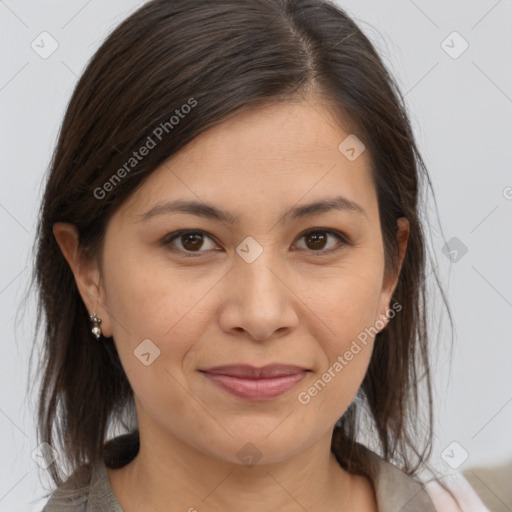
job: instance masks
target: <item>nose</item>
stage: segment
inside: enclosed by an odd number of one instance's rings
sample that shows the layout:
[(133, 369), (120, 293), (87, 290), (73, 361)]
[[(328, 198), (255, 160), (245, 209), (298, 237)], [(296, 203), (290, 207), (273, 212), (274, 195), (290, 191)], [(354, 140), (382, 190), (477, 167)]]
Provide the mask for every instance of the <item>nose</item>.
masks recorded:
[(237, 256), (232, 269), (228, 274), (224, 282), (224, 299), (222, 305), (219, 320), (222, 329), (226, 332), (244, 332), (254, 340), (263, 341), (277, 335), (281, 336), (291, 332), (297, 327), (299, 318), (298, 310), (300, 302), (294, 293), (290, 275), (284, 268), (282, 264), (277, 264), (277, 259), (267, 256), (268, 251), (264, 251), (255, 261), (249, 263)]

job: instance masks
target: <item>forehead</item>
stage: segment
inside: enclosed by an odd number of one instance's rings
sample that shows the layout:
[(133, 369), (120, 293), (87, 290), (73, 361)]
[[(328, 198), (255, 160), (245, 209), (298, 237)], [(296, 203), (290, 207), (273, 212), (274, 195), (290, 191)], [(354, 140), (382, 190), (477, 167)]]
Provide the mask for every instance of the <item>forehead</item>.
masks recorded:
[(204, 132), (159, 167), (132, 196), (124, 207), (135, 215), (157, 203), (177, 199), (203, 201), (211, 204), (231, 206), (230, 210), (239, 215), (263, 204), (291, 205), (312, 202), (327, 196), (341, 195), (363, 206), (365, 210), (372, 210), (376, 197), (370, 170), (370, 157), (365, 149), (356, 159), (348, 159), (345, 151), (353, 136), (331, 113), (329, 106), (320, 100), (310, 99), (298, 102), (284, 102), (263, 107), (245, 109)]

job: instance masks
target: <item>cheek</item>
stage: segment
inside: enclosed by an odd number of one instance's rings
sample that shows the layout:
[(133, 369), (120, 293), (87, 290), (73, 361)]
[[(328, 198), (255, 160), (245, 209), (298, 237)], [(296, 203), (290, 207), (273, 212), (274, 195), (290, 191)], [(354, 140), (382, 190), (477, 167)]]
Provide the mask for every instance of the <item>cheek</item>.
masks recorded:
[[(178, 278), (166, 281), (158, 272), (148, 272), (143, 268), (135, 266), (129, 273), (120, 266), (110, 274), (109, 291), (110, 310), (116, 321), (113, 328), (115, 342), (123, 368), (136, 397), (154, 417), (164, 423), (172, 416), (172, 411), (179, 411), (184, 415), (198, 416), (200, 411), (195, 409), (189, 394), (185, 391), (188, 385), (182, 367), (187, 354), (191, 350), (203, 327), (204, 317), (198, 304), (199, 300), (206, 292), (198, 280), (194, 286)], [(128, 280), (123, 277), (129, 275)]]
[[(324, 356), (321, 367), (301, 386), (297, 398), (299, 404), (308, 408), (308, 413), (313, 417), (322, 418), (322, 424), (333, 425), (344, 413), (354, 398), (365, 376), (372, 354), (374, 342), (374, 336), (368, 318), (364, 321), (364, 314), (353, 307), (351, 312), (339, 311), (335, 334), (323, 339), (323, 352)], [(331, 323), (335, 323), (334, 318)]]
[[(128, 255), (105, 270), (105, 284), (107, 291), (107, 306), (112, 322), (113, 334), (120, 357), (127, 374), (135, 371), (137, 376), (144, 363), (136, 355), (143, 350), (150, 353), (149, 360), (154, 360), (154, 364), (164, 365), (171, 370), (180, 365), (183, 359), (203, 331), (208, 320), (208, 294), (215, 286), (219, 276), (192, 276), (189, 268), (188, 272), (173, 269), (171, 273), (168, 267), (138, 263)], [(156, 378), (146, 372), (151, 381)]]
[(348, 264), (333, 276), (327, 289), (310, 288), (308, 300), (314, 305), (316, 332), (315, 337), (321, 345), (324, 356), (321, 368), (300, 390), (304, 392), (302, 403), (311, 405), (317, 414), (331, 414), (325, 411), (332, 411), (334, 421), (341, 415), (351, 402), (363, 380), (372, 354), (374, 338), (380, 326), (376, 324), (380, 301), (382, 273), (379, 266), (368, 260), (361, 258), (359, 262), (352, 265)]
[[(377, 319), (381, 300), (382, 268), (374, 258), (369, 258), (362, 254), (356, 258), (344, 262), (343, 267), (335, 269), (329, 275), (322, 278), (322, 284), (307, 282), (304, 291), (308, 295), (304, 302), (311, 306), (316, 318), (316, 324), (320, 330), (316, 332), (319, 339), (325, 340), (325, 350), (330, 359), (334, 358), (343, 353), (354, 339), (360, 334), (374, 326)], [(367, 256), (371, 255), (370, 251)]]

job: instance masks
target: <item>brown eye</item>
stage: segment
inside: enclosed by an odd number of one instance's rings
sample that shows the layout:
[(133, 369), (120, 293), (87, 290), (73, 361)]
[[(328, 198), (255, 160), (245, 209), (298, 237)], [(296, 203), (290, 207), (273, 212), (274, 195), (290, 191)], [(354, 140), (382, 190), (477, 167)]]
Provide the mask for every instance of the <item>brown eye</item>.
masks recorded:
[(168, 236), (162, 241), (163, 245), (167, 247), (174, 252), (181, 252), (188, 256), (193, 255), (199, 255), (210, 250), (215, 250), (216, 245), (211, 238), (204, 232), (196, 230), (194, 231), (189, 230), (176, 232)]
[[(300, 238), (305, 240), (305, 247), (298, 247), (300, 248), (315, 252), (323, 252), (327, 253), (337, 249), (344, 245), (348, 245), (348, 240), (340, 234), (331, 230), (321, 230), (317, 229), (306, 232)], [(336, 240), (328, 246), (330, 238)]]
[(203, 236), (198, 233), (189, 233), (183, 234), (180, 238), (182, 245), (186, 250), (194, 251), (201, 248), (203, 244)]
[(324, 249), (328, 238), (324, 232), (312, 232), (305, 235), (306, 244), (309, 249), (315, 250), (319, 250)]
[[(183, 230), (172, 233), (162, 240), (162, 245), (166, 247), (173, 252), (180, 253), (185, 256), (200, 256), (204, 253), (212, 251), (218, 250), (218, 247), (211, 237), (203, 231), (197, 230)], [(334, 252), (350, 244), (349, 240), (342, 234), (329, 229), (315, 229), (302, 234), (299, 239), (305, 241), (305, 245), (295, 244), (297, 248), (305, 250), (309, 252), (316, 252), (320, 255)]]

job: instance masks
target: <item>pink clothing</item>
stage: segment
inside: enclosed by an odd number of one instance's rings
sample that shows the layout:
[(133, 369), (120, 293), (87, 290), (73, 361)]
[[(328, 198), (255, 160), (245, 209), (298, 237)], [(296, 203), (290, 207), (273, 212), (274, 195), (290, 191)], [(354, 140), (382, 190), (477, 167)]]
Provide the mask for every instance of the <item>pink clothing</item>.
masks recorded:
[(451, 490), (457, 501), (436, 481), (432, 480), (425, 485), (425, 488), (435, 506), (436, 512), (490, 512), (462, 474), (458, 473), (452, 475), (444, 476), (441, 479), (446, 486)]

